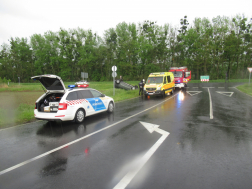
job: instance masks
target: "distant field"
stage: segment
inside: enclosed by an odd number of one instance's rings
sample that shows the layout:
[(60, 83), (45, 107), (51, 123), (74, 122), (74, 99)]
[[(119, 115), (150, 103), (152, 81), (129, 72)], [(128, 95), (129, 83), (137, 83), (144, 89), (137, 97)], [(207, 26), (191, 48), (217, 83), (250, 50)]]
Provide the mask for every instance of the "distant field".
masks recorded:
[[(0, 84), (0, 92), (5, 91), (43, 91), (43, 90), (40, 83), (38, 82), (34, 83), (19, 83), (21, 84), (15, 83), (10, 83), (9, 85), (5, 84)], [(97, 88), (97, 90), (108, 89), (111, 87), (113, 87), (113, 82), (111, 81), (106, 81), (104, 82), (90, 82), (90, 87), (93, 88)], [(247, 79), (233, 79), (231, 80), (227, 80), (226, 82), (242, 82), (247, 83), (250, 81)], [(225, 81), (226, 80), (212, 80), (210, 79), (209, 83), (225, 83)], [(126, 82), (133, 85), (139, 85), (137, 84), (141, 81), (124, 81)], [(64, 82), (66, 89), (68, 85), (73, 84), (76, 82)], [(201, 83), (201, 81), (199, 80), (192, 80), (188, 83)]]
[[(44, 93), (40, 83), (21, 83), (20, 85), (15, 83), (10, 83), (10, 85), (0, 85), (0, 128), (2, 128), (28, 122), (35, 120), (33, 113), (35, 101)], [(138, 90), (133, 90), (115, 89), (115, 96), (113, 96), (113, 84), (112, 80), (107, 82), (90, 82), (90, 88), (96, 89), (100, 91), (105, 95), (113, 97), (116, 102), (132, 98), (138, 97)], [(240, 89), (239, 90), (252, 96), (252, 84), (248, 85), (249, 84), (245, 84), (236, 88)], [(230, 80), (227, 82), (241, 82), (248, 83), (248, 79), (244, 80)], [(134, 85), (138, 85), (139, 81), (125, 81), (128, 83)], [(225, 80), (210, 80), (210, 82), (225, 82)], [(76, 82), (66, 82), (65, 85), (66, 87), (71, 84), (73, 84)], [(200, 81), (193, 80), (189, 83), (200, 83)]]

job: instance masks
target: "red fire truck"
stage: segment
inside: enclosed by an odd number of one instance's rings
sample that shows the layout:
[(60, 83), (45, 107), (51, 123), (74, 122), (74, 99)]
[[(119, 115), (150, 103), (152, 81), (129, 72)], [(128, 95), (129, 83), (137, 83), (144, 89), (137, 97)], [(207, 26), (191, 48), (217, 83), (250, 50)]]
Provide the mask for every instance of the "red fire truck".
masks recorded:
[(188, 71), (187, 67), (185, 66), (183, 67), (171, 67), (169, 70), (169, 72), (173, 72), (175, 80), (175, 87), (179, 88), (183, 88), (187, 86), (188, 81), (192, 80), (191, 79), (191, 71)]

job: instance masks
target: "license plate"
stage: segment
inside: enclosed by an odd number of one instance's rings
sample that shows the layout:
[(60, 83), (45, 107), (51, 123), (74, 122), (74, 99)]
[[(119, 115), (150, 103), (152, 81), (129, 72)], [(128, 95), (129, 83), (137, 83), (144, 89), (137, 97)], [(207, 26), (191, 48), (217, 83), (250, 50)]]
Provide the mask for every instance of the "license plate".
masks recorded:
[(59, 102), (49, 102), (49, 106), (59, 106)]

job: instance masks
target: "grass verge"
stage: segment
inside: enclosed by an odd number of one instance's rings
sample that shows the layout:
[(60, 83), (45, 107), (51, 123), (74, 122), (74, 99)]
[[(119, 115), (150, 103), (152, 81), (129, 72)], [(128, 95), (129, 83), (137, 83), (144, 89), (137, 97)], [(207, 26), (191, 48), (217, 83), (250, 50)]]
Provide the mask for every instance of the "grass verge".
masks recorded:
[(34, 105), (25, 104), (21, 104), (15, 109), (6, 109), (0, 108), (0, 129), (16, 125), (33, 121), (35, 121), (33, 110), (34, 110)]
[(237, 89), (241, 90), (240, 91), (245, 93), (251, 96), (252, 96), (252, 84), (247, 84), (249, 83), (245, 84), (244, 84), (237, 87)]

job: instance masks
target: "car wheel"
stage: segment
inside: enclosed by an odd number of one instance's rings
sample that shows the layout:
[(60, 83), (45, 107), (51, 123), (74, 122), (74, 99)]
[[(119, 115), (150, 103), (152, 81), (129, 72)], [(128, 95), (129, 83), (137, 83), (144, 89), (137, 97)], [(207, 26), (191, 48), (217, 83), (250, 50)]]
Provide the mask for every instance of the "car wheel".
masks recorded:
[(163, 91), (162, 97), (165, 98), (165, 91)]
[(79, 109), (76, 113), (75, 118), (75, 122), (79, 123), (83, 122), (85, 117), (85, 113), (83, 109)]
[(108, 106), (108, 112), (111, 113), (112, 113), (114, 109), (114, 105), (111, 101)]

